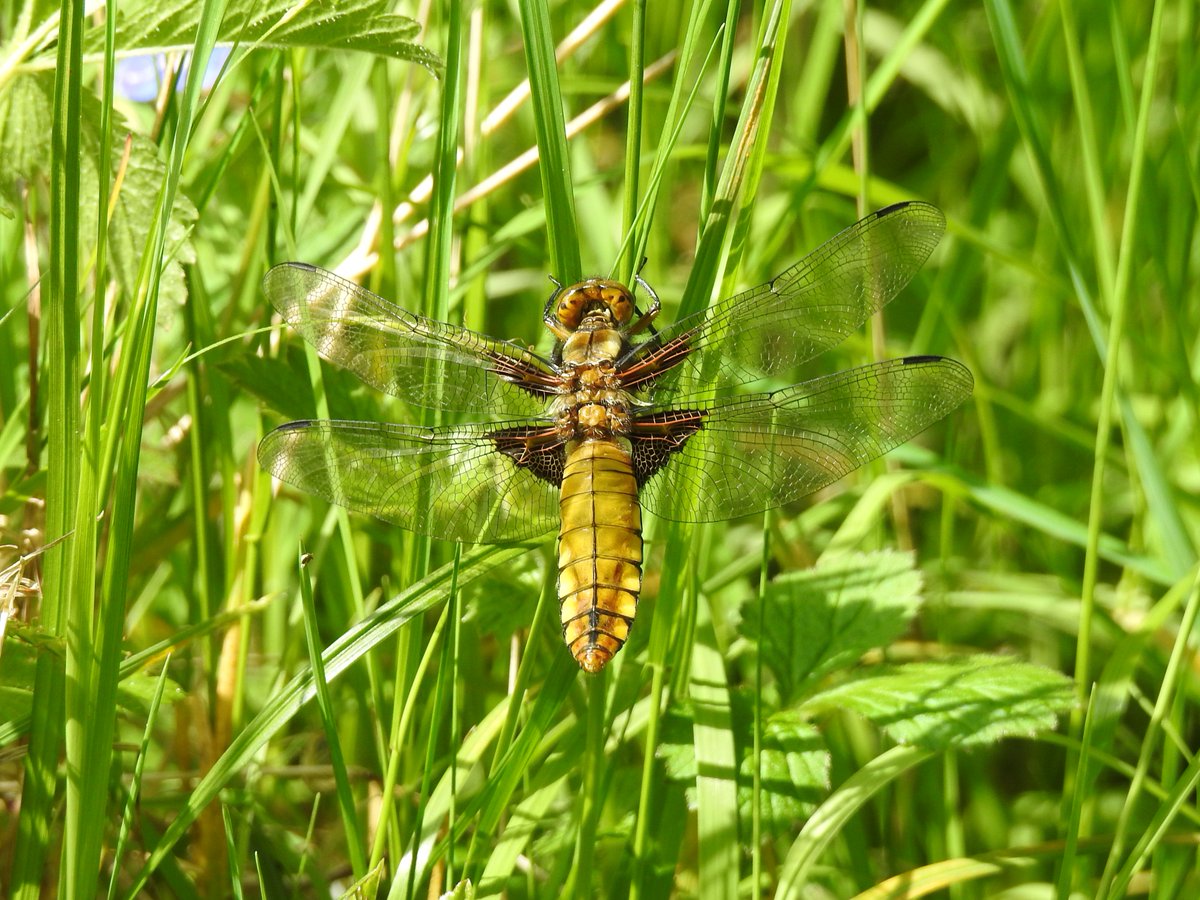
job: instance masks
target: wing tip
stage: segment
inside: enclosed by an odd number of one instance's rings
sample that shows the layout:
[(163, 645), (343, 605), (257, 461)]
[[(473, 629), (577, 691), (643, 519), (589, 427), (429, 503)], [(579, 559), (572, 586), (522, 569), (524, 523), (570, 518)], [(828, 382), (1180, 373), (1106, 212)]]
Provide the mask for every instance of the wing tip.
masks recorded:
[(957, 386), (958, 390), (956, 394), (959, 398), (955, 405), (962, 402), (973, 393), (974, 383), (973, 373), (966, 365), (952, 358), (936, 355), (910, 355), (897, 360), (902, 366), (912, 366), (935, 365), (944, 371), (953, 372), (957, 380)]
[(873, 217), (882, 218), (897, 214), (906, 210), (919, 211), (944, 223), (946, 217), (939, 207), (922, 200), (904, 200), (886, 206), (875, 211)]

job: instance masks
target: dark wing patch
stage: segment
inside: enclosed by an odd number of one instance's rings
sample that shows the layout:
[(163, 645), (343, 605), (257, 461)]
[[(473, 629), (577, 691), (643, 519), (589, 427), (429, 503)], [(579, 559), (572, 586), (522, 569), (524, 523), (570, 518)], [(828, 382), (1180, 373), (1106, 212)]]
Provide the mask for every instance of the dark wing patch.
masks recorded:
[(638, 416), (634, 421), (629, 437), (631, 441), (634, 474), (640, 488), (676, 454), (682, 451), (688, 439), (703, 427), (707, 412), (703, 410), (665, 410)]
[(494, 430), (489, 435), (499, 452), (509, 457), (515, 465), (530, 472), (538, 478), (556, 488), (561, 486), (565, 461), (565, 443), (556, 428), (537, 425), (526, 425)]

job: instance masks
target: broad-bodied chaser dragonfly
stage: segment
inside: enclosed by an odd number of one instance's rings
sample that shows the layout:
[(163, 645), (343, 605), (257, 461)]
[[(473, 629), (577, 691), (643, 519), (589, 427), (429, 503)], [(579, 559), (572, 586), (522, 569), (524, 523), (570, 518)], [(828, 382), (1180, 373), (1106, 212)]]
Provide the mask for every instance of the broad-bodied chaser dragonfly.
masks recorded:
[(843, 340), (896, 295), (922, 266), (944, 233), (944, 217), (933, 205), (910, 201), (879, 210), (839, 234), (774, 279), (655, 331), (659, 299), (639, 275), (636, 281), (649, 300), (643, 313), (628, 286), (597, 277), (553, 291), (542, 318), (558, 343), (549, 359), (523, 346), (416, 315), (322, 269), (294, 262), (275, 267), (265, 276), (264, 291), (279, 314), (328, 360), (349, 369), (367, 384), (421, 407), (486, 416), (486, 423), (426, 427), (370, 422), (305, 420), (285, 424), (262, 439), (257, 458), (275, 477), (324, 499), (436, 538), (461, 542), (509, 542), (530, 539), (558, 527), (558, 589), (564, 639), (581, 668), (596, 673), (622, 648), (633, 622), (642, 581), (642, 504), (663, 519), (706, 523), (751, 514), (802, 498), (895, 447), (959, 406), (972, 392), (972, 376), (962, 364), (939, 356), (916, 356), (879, 362), (762, 393), (740, 392), (758, 380), (784, 378), (800, 364)]

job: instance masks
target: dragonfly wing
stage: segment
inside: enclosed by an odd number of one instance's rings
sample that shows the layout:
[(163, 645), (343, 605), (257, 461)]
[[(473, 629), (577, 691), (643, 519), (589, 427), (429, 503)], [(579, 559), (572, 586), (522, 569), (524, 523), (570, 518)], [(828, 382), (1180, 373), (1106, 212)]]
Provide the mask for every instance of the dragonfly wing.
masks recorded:
[(556, 527), (558, 519), (558, 488), (553, 475), (561, 472), (563, 448), (552, 427), (524, 422), (505, 427), (491, 424), (427, 428), (369, 422), (310, 420), (287, 423), (265, 436), (258, 448), (258, 462), (278, 479), (331, 502), (443, 540), (484, 543), (518, 541), (536, 537)]
[(638, 417), (633, 430), (634, 462), (638, 479), (658, 489), (645, 492), (644, 503), (651, 511), (666, 519), (688, 522), (718, 521), (786, 504), (826, 486), (919, 433), (962, 403), (971, 393), (974, 380), (963, 365), (946, 358), (925, 356), (891, 360), (841, 372), (769, 393), (720, 400), (704, 409), (651, 411)]
[(317, 267), (295, 262), (272, 267), (263, 280), (264, 293), (286, 322), (302, 334), (324, 358), (356, 374), (363, 382), (423, 408), (484, 413), (495, 416), (534, 416), (544, 412), (547, 400), (556, 393), (558, 379), (548, 361), (528, 349), (408, 312), (356, 284)]
[(842, 341), (889, 301), (911, 280), (933, 251), (945, 230), (945, 218), (935, 206), (915, 201), (895, 205), (873, 213), (832, 238), (770, 282), (729, 298), (684, 319), (632, 349), (619, 366), (623, 382), (630, 389), (643, 388), (652, 403), (666, 403), (672, 396), (686, 396), (711, 386), (721, 391), (771, 376), (786, 376), (804, 362)]

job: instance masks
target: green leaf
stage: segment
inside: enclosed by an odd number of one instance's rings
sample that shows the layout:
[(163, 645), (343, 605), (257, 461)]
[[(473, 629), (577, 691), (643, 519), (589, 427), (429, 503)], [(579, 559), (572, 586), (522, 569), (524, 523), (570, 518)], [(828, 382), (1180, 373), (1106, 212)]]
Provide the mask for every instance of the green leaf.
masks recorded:
[[(812, 569), (783, 575), (771, 582), (763, 599), (755, 598), (743, 606), (741, 628), (745, 636), (758, 644), (764, 660), (776, 678), (784, 705), (829, 672), (851, 666), (865, 651), (887, 644), (903, 633), (920, 605), (921, 578), (909, 554), (888, 551), (823, 558)], [(764, 604), (765, 633), (759, 634), (760, 604)]]
[[(829, 790), (829, 755), (823, 738), (816, 727), (795, 711), (784, 711), (771, 716), (764, 722), (761, 761), (761, 806), (763, 822), (773, 828), (789, 828), (809, 815)], [(673, 780), (690, 783), (687, 793), (690, 806), (696, 805), (695, 782), (698, 770), (696, 761), (691, 705), (680, 705), (671, 710), (665, 718), (657, 755), (663, 760), (667, 776)], [(741, 740), (738, 747), (738, 806), (742, 822), (750, 822), (754, 763), (750, 741), (752, 719), (747, 697), (738, 693), (734, 698), (734, 735)]]
[[(761, 812), (763, 825), (773, 830), (783, 830), (806, 818), (824, 798), (830, 786), (830, 758), (824, 741), (817, 728), (792, 711), (784, 711), (767, 718), (763, 728), (761, 763)], [(753, 757), (748, 748), (741, 761), (739, 795), (739, 808), (743, 822), (750, 822), (753, 778)]]
[[(268, 408), (289, 419), (309, 418), (315, 414), (316, 406), (311, 381), (297, 376), (297, 366), (277, 357), (260, 357), (248, 354), (223, 356), (216, 364), (216, 368), (237, 388), (254, 396)], [(287, 347), (285, 355), (302, 361), (300, 352), (294, 347)]]
[[(42, 72), (17, 76), (0, 96), (0, 203), (20, 205), (17, 183), (49, 180), (49, 131), (43, 126), (53, 115), (54, 73)], [(165, 173), (154, 143), (133, 133), (127, 163), (109, 229), (109, 267), (116, 281), (127, 292), (132, 293)], [(182, 302), (186, 292), (181, 264), (195, 262), (189, 236), (198, 214), (186, 196), (177, 193), (168, 226), (166, 248), (172, 259), (165, 269), (161, 292), (164, 309), (172, 302)], [(80, 195), (93, 201), (97, 198), (101, 114), (99, 100), (86, 92), (82, 97), (80, 124)], [(89, 202), (79, 206), (79, 230), (85, 251), (90, 251), (96, 230), (97, 203)], [(117, 162), (125, 158), (126, 135), (131, 133), (131, 126), (123, 120), (114, 122), (112, 157)]]
[[(42, 655), (51, 654), (57, 658), (55, 663), (61, 665), (65, 649), (62, 641), (51, 634), (21, 623), (10, 622), (0, 661), (0, 721), (11, 723), (30, 715), (33, 705), (34, 676), (37, 659)], [(152, 676), (143, 671), (129, 673), (121, 680), (118, 691), (118, 701), (122, 710), (140, 715), (144, 713), (157, 688), (158, 676)], [(184, 693), (176, 681), (167, 680), (168, 696), (174, 700), (183, 699)]]
[(1058, 714), (1070, 710), (1075, 702), (1072, 682), (1060, 673), (1008, 657), (979, 655), (962, 658), (877, 667), (868, 675), (819, 694), (800, 707), (806, 715), (845, 709), (855, 711), (872, 721), (897, 742), (936, 749), (993, 742), (1008, 736), (1028, 736), (1055, 726)]
[(33, 172), (37, 172), (48, 178), (48, 166), (51, 150), (51, 131), (47, 124), (52, 116), (53, 82), (51, 78), (35, 78), (26, 76), (14, 78), (6, 90), (0, 92), (0, 201), (9, 218), (19, 202), (16, 186), (18, 179), (28, 180)]
[(456, 884), (452, 890), (441, 895), (441, 900), (473, 900), (476, 896), (476, 890), (469, 878)]
[[(235, 0), (229, 4), (217, 35), (217, 44), (243, 43), (275, 48), (296, 47), (355, 50), (419, 63), (434, 72), (442, 67), (440, 57), (411, 40), (420, 30), (416, 20), (392, 12), (389, 0), (345, 0), (336, 4), (314, 3), (298, 6), (291, 0)], [(133, 52), (152, 52), (191, 47), (199, 22), (202, 0), (186, 0), (182, 3), (143, 0), (121, 4), (116, 41), (123, 57)], [(101, 25), (84, 36), (88, 55), (102, 51), (105, 31)]]

